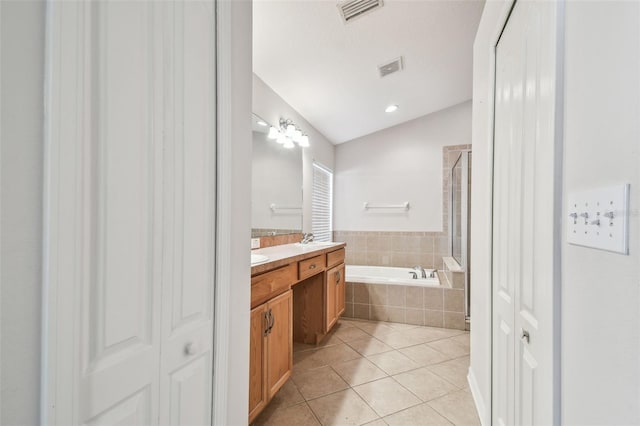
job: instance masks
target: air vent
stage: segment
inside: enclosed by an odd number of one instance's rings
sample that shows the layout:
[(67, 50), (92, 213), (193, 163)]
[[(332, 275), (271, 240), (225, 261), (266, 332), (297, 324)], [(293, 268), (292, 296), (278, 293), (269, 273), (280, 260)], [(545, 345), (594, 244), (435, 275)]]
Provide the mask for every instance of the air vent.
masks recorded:
[(343, 20), (347, 23), (372, 11), (383, 6), (383, 0), (348, 0), (337, 5), (340, 11)]
[(403, 61), (401, 56), (388, 63), (378, 66), (379, 72), (381, 77), (384, 77), (388, 75), (403, 70)]

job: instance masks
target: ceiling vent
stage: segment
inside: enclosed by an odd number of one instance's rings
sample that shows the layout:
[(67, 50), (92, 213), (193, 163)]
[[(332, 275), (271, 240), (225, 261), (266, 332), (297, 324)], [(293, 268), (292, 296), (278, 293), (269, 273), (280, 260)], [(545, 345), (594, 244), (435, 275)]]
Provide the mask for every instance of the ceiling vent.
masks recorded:
[(381, 77), (384, 77), (388, 75), (403, 70), (403, 61), (401, 56), (388, 63), (379, 66), (378, 69)]
[(383, 6), (383, 0), (347, 0), (349, 1), (342, 2), (337, 5), (340, 11), (342, 17), (346, 24), (355, 19), (375, 10)]

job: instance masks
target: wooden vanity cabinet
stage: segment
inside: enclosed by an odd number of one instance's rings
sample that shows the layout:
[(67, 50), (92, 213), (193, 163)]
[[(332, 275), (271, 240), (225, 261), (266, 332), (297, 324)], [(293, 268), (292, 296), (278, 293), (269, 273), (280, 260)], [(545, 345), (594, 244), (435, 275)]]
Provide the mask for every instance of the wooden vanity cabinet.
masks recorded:
[(345, 295), (346, 287), (344, 279), (345, 275), (345, 266), (344, 262), (346, 249), (342, 248), (326, 254), (327, 258), (327, 265), (328, 269), (325, 276), (325, 324), (324, 332), (328, 333), (345, 310)]
[(291, 374), (293, 364), (292, 291), (288, 291), (256, 307), (251, 311), (250, 344), (249, 416), (249, 423), (251, 423), (289, 378)]

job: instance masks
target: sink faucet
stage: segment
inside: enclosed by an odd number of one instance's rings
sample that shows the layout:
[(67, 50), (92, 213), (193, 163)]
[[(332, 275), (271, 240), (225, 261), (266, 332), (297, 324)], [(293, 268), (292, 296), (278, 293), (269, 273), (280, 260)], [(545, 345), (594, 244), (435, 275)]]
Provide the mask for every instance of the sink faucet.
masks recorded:
[(424, 268), (420, 266), (416, 266), (412, 269), (414, 269), (418, 272), (420, 272), (421, 278), (427, 278), (426, 272)]
[(311, 242), (314, 240), (314, 236), (313, 233), (304, 233), (301, 242), (301, 244), (306, 244)]

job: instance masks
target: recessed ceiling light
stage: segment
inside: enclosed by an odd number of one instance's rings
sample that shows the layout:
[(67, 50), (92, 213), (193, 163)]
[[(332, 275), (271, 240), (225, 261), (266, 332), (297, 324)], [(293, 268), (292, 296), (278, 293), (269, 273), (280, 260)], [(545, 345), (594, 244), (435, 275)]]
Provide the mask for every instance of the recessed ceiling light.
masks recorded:
[(267, 123), (263, 121), (257, 121), (257, 124), (261, 126), (267, 126)]
[(394, 112), (399, 108), (398, 105), (392, 104), (394, 105), (389, 105), (385, 110), (385, 112), (389, 113)]

